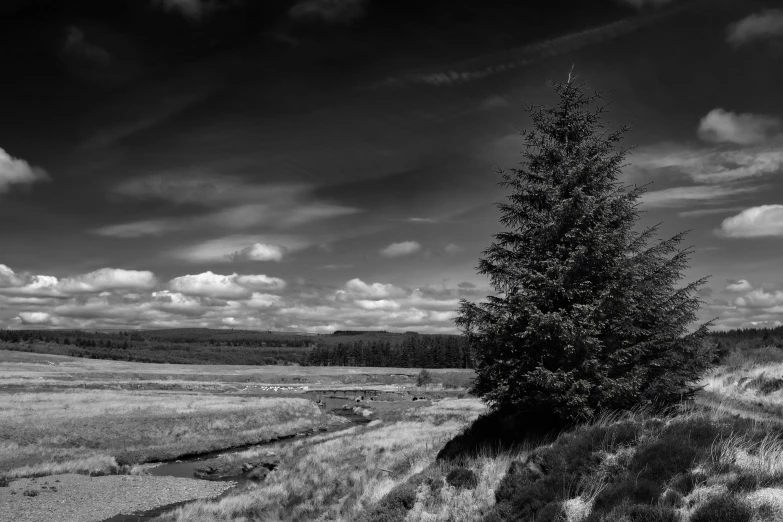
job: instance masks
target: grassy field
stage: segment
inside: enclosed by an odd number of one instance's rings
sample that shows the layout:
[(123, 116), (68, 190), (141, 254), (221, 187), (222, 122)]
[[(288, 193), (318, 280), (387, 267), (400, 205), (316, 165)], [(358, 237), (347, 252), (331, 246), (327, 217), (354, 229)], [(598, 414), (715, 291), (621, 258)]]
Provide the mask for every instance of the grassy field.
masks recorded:
[(150, 391), (108, 390), (68, 390), (53, 392), (0, 393), (0, 468), (7, 477), (37, 476), (68, 472), (107, 474), (118, 472), (120, 465), (172, 459), (184, 455), (246, 444), (314, 428), (329, 421), (314, 402), (305, 399), (219, 396), (193, 393), (189, 394)]
[[(415, 389), (418, 369), (273, 366), (231, 366), (152, 364), (87, 359), (0, 350), (0, 474), (9, 478), (71, 472), (94, 474), (130, 472), (132, 464), (177, 458), (182, 455), (205, 452), (249, 444), (334, 423), (339, 420), (323, 412), (301, 392), (305, 390), (371, 388), (390, 390)], [(473, 372), (461, 370), (433, 370), (434, 389), (442, 388), (444, 381), (452, 386), (469, 383)]]

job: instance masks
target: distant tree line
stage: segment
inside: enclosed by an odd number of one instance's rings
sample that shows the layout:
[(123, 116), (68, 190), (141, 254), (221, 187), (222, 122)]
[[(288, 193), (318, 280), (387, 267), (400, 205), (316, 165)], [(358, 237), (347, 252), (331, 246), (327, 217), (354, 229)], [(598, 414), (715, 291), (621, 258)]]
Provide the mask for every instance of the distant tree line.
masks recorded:
[(401, 342), (394, 344), (389, 341), (377, 341), (367, 342), (360, 340), (349, 343), (340, 342), (335, 346), (317, 347), (310, 351), (304, 364), (316, 366), (345, 366), (427, 368), (474, 368), (473, 357), (462, 337), (450, 335), (421, 335), (408, 333)]
[(404, 334), (372, 331), (347, 331), (326, 335), (305, 335), (282, 332), (266, 332), (198, 329), (135, 331), (30, 330), (0, 330), (0, 348), (22, 351), (71, 356), (86, 358), (158, 363), (252, 365), (284, 364), (448, 368), (473, 368), (473, 361), (461, 337), (452, 335), (420, 335), (411, 331)]

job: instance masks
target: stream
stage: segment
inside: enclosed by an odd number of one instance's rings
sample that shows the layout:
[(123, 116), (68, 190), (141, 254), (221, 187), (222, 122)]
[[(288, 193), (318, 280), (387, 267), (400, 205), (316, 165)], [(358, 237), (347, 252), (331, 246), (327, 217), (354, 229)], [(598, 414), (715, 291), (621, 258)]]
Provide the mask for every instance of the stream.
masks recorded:
[[(319, 432), (309, 433), (305, 435), (292, 435), (280, 437), (273, 441), (265, 442), (224, 450), (206, 453), (184, 459), (166, 462), (148, 470), (149, 475), (197, 479), (196, 470), (201, 467), (203, 462), (222, 455), (229, 455), (264, 446), (311, 437)], [(324, 398), (321, 403), (324, 411), (349, 419), (354, 424), (367, 424), (371, 419), (353, 413), (352, 408), (355, 404), (353, 400), (341, 398)], [(103, 522), (140, 522), (150, 520), (172, 509), (194, 501), (192, 500), (163, 506), (149, 510), (126, 515), (120, 514), (104, 520)], [(256, 484), (260, 481), (249, 477), (253, 470), (241, 474), (215, 477), (207, 480), (230, 482), (236, 483), (218, 496), (210, 498), (216, 500), (234, 493), (252, 484)]]

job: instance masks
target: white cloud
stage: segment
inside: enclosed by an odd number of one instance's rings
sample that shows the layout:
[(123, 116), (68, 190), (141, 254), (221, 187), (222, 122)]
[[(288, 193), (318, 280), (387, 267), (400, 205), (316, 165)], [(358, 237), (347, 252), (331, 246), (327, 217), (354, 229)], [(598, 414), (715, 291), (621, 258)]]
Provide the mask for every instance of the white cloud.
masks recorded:
[(405, 242), (393, 243), (379, 251), (383, 257), (399, 257), (409, 255), (419, 251), (421, 249), (421, 245), (415, 241), (403, 241)]
[(729, 43), (735, 46), (739, 46), (757, 40), (766, 39), (783, 36), (783, 10), (777, 9), (771, 9), (752, 14), (745, 18), (729, 26), (727, 33), (727, 39)]
[(734, 281), (730, 281), (725, 288), (725, 291), (732, 293), (739, 293), (748, 292), (753, 289), (752, 285), (745, 279), (742, 279)]
[(156, 278), (152, 272), (109, 268), (104, 268), (83, 275), (62, 279), (57, 286), (63, 293), (89, 293), (110, 290), (127, 290), (152, 289), (157, 283)]
[(142, 272), (108, 269), (60, 279), (46, 275), (30, 276), (0, 264), (0, 327), (34, 326), (88, 329), (111, 328), (234, 327), (269, 330), (298, 330), (327, 332), (336, 329), (374, 329), (398, 331), (413, 330), (436, 333), (456, 333), (453, 320), (459, 297), (473, 297), (480, 290), (463, 287), (447, 287), (411, 289), (389, 283), (365, 282), (358, 278), (350, 279), (338, 290), (311, 284), (298, 277), (290, 290), (283, 279), (259, 274), (218, 274), (207, 272), (176, 277), (167, 283), (158, 282), (151, 289), (144, 286), (153, 280), (141, 276)]
[(363, 309), (370, 310), (399, 310), (401, 307), (400, 303), (393, 300), (385, 299), (379, 300), (355, 300), (356, 305)]
[(44, 312), (20, 312), (18, 315), (24, 324), (29, 325), (47, 325), (52, 324), (52, 319), (51, 314)]
[(193, 263), (220, 262), (226, 263), (238, 261), (277, 261), (278, 250), (281, 258), (288, 253), (299, 251), (309, 247), (312, 243), (300, 237), (287, 235), (268, 235), (258, 236), (233, 235), (211, 240), (176, 249), (171, 252), (171, 256)]
[(284, 255), (284, 248), (278, 245), (265, 244), (256, 242), (248, 246), (229, 255), (232, 260), (237, 261), (247, 260), (248, 261), (281, 261)]
[(281, 290), (286, 287), (286, 283), (283, 279), (262, 275), (240, 275), (235, 278), (235, 280), (238, 284), (246, 288), (253, 290), (262, 290), (266, 291), (277, 290)]
[(0, 194), (8, 191), (11, 185), (18, 184), (30, 184), (49, 179), (49, 177), (45, 170), (39, 167), (31, 166), (27, 161), (10, 156), (4, 149), (0, 148)]
[(783, 205), (777, 204), (772, 205), (763, 205), (746, 209), (735, 216), (727, 218), (723, 221), (718, 232), (723, 236), (733, 238), (741, 238), (775, 236), (783, 236)]
[(207, 297), (221, 299), (245, 299), (252, 296), (254, 291), (260, 290), (267, 291), (278, 291), (284, 289), (286, 285), (285, 281), (279, 278), (262, 275), (239, 275), (235, 273), (228, 275), (221, 275), (208, 271), (200, 274), (182, 276), (173, 279), (168, 283), (171, 290), (187, 295)]
[(780, 119), (768, 116), (752, 114), (737, 114), (718, 108), (711, 111), (701, 119), (698, 130), (699, 137), (703, 140), (718, 143), (731, 143), (745, 145), (761, 143), (768, 140), (772, 132), (781, 125)]
[(357, 278), (355, 278), (346, 282), (344, 291), (338, 291), (338, 295), (341, 292), (346, 293), (351, 298), (357, 298), (382, 299), (392, 297), (401, 297), (406, 294), (405, 290), (400, 287), (390, 284), (375, 283), (369, 284)]
[(453, 243), (450, 243), (444, 247), (444, 252), (448, 254), (455, 254), (459, 253), (464, 252), (465, 248), (461, 246)]
[(736, 306), (754, 309), (775, 307), (783, 305), (783, 291), (778, 291), (768, 292), (763, 289), (758, 289), (748, 292), (746, 295), (736, 298), (734, 302)]
[(207, 297), (233, 299), (250, 297), (251, 291), (247, 288), (236, 283), (237, 274), (223, 275), (215, 274), (210, 271), (199, 274), (182, 276), (172, 279), (169, 283), (170, 288), (175, 291), (187, 295), (203, 296)]
[(11, 268), (3, 264), (0, 264), (0, 288), (7, 287), (12, 287), (21, 286), (23, 282), (16, 274)]

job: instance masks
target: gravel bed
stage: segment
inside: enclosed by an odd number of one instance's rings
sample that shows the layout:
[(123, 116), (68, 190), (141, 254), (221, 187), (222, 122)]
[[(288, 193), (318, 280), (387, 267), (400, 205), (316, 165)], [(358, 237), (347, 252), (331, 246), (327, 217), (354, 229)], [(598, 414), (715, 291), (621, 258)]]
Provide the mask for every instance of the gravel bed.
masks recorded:
[(120, 514), (129, 514), (179, 502), (216, 496), (235, 484), (231, 482), (219, 482), (171, 477), (119, 475), (95, 477), (73, 474), (63, 474), (30, 479), (28, 478), (15, 480), (6, 487), (0, 487), (0, 522), (98, 522)]

